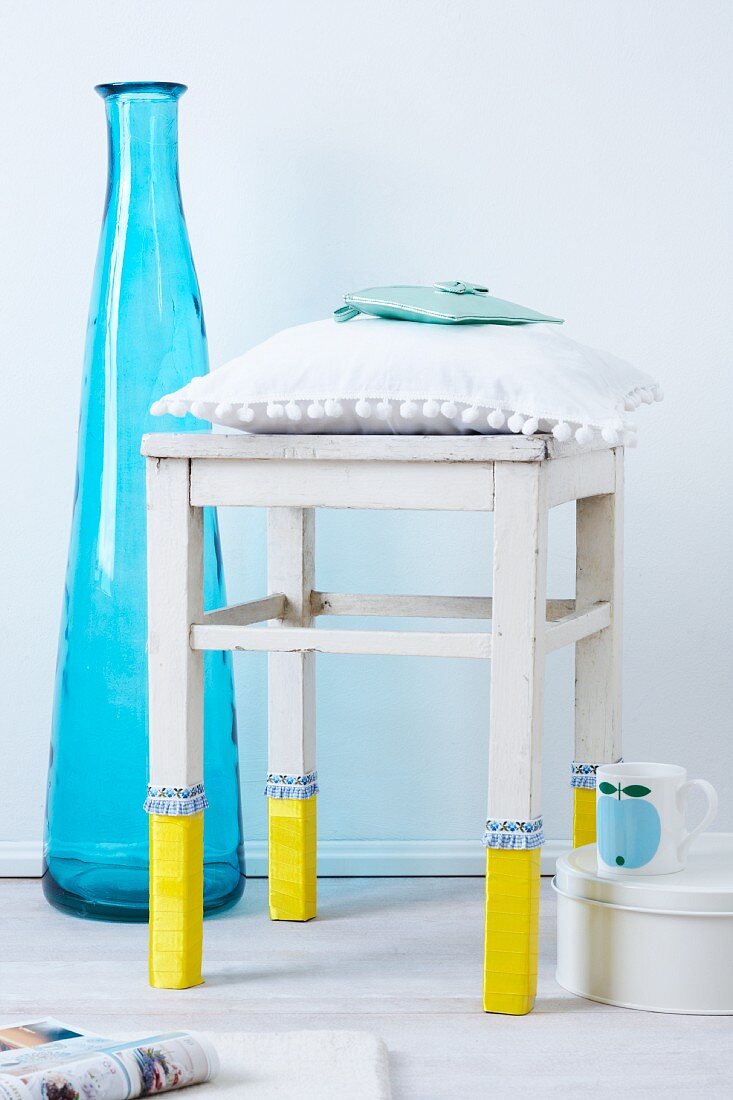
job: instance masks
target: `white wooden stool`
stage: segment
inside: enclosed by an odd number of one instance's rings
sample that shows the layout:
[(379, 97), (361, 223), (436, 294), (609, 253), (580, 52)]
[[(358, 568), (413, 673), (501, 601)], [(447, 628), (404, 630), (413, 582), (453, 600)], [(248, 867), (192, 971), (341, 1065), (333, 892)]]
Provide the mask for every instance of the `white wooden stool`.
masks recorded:
[[(540, 785), (545, 654), (567, 645), (576, 644), (575, 758), (571, 771), (575, 802), (574, 844), (593, 841), (595, 767), (620, 757), (620, 686), (623, 450), (603, 445), (560, 444), (548, 436), (443, 437), (194, 435), (146, 435), (142, 449), (148, 469), (150, 784), (146, 806), (151, 816), (150, 973), (153, 986), (181, 988), (201, 982), (203, 822), (202, 726), (203, 652), (210, 649), (269, 652), (269, 894), (272, 919), (307, 920), (316, 915), (316, 766), (314, 664), (316, 652), (408, 655), (492, 659), (488, 818), (483, 840), (488, 852), (484, 1009), (519, 1015), (530, 1011), (536, 993), (540, 847), (543, 842)], [(494, 511), (493, 598), (354, 595), (314, 591), (314, 508)], [(268, 508), (269, 594), (257, 600), (204, 614), (202, 602), (202, 507), (263, 506)], [(546, 601), (548, 509), (577, 500), (577, 579), (575, 599)], [(492, 633), (315, 629), (315, 617), (338, 614), (492, 619)]]

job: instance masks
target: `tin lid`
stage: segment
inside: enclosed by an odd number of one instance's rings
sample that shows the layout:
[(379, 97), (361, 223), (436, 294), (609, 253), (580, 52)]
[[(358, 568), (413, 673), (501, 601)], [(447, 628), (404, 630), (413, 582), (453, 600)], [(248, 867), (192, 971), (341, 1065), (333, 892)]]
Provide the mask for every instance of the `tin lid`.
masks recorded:
[(640, 910), (674, 913), (733, 914), (733, 833), (705, 833), (694, 842), (689, 852), (687, 868), (680, 872), (664, 875), (601, 877), (598, 872), (595, 845), (589, 845), (572, 850), (557, 860), (555, 887), (560, 893), (600, 903)]

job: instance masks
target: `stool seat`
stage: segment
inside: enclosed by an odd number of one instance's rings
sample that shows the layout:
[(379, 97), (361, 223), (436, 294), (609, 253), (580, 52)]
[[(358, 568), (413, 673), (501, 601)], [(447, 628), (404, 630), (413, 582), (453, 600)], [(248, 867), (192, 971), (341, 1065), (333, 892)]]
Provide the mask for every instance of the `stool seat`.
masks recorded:
[[(540, 847), (544, 839), (539, 799), (545, 654), (569, 644), (576, 647), (575, 753), (570, 773), (574, 796), (574, 845), (594, 840), (595, 767), (620, 757), (621, 529), (623, 450), (600, 441), (561, 443), (544, 434), (480, 436), (219, 435), (182, 433), (144, 436), (148, 488), (151, 878), (150, 972), (153, 985), (183, 988), (200, 982), (202, 898), (198, 866), (205, 795), (202, 764), (203, 652), (209, 650), (267, 651), (269, 691), (267, 796), (270, 827), (270, 918), (307, 921), (316, 915), (316, 800), (315, 655), (321, 652), (455, 657), (492, 660), (489, 753), (489, 806), (483, 842), (488, 850), (484, 1009), (521, 1015), (532, 1008), (536, 987)], [(334, 593), (315, 590), (314, 509), (319, 507), (494, 512), (493, 596), (429, 596)], [(268, 592), (256, 600), (205, 613), (202, 604), (202, 509), (206, 506), (259, 506), (268, 508)], [(546, 599), (547, 519), (551, 507), (577, 500), (576, 596), (558, 600)], [(331, 630), (314, 625), (319, 617), (331, 615), (490, 619), (492, 631)], [(162, 806), (170, 817), (194, 819), (162, 831), (157, 821)]]
[(580, 444), (575, 441), (560, 443), (551, 434), (539, 433), (527, 436), (521, 434), (420, 436), (410, 435), (351, 435), (341, 434), (319, 435), (220, 433), (182, 433), (154, 433), (143, 436), (141, 452), (146, 457), (165, 458), (262, 459), (360, 461), (456, 462), (487, 462), (508, 461), (533, 462), (612, 449), (598, 434), (590, 444)]

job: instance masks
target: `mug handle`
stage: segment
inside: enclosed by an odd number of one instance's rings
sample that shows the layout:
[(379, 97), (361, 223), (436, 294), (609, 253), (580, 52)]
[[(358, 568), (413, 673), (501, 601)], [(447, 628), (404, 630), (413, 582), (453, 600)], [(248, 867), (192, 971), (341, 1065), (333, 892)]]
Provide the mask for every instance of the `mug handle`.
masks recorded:
[(711, 824), (717, 814), (718, 806), (718, 795), (711, 783), (702, 779), (695, 779), (686, 782), (678, 789), (677, 798), (680, 810), (684, 811), (684, 803), (691, 788), (698, 787), (704, 791), (707, 797), (708, 807), (702, 821), (686, 835), (678, 849), (678, 858), (681, 863), (685, 862), (691, 843), (697, 837)]

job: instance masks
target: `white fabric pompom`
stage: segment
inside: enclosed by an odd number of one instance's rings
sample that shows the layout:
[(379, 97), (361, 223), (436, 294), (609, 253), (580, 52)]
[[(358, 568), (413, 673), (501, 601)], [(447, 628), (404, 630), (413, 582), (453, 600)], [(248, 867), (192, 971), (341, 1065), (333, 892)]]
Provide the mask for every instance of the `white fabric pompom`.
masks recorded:
[(325, 412), (323, 405), (318, 402), (312, 402), (307, 408), (307, 415), (310, 420), (319, 420), (324, 418)]
[(555, 439), (559, 442), (565, 442), (569, 441), (572, 435), (572, 430), (569, 424), (565, 422), (558, 422), (552, 430), (552, 433)]
[(612, 446), (618, 445), (619, 439), (619, 434), (615, 427), (606, 426), (602, 429), (601, 433), (603, 440)]
[(233, 406), (229, 403), (221, 403), (217, 405), (214, 416), (215, 415), (217, 419), (225, 419), (229, 417), (233, 414)]
[(646, 404), (652, 404), (654, 401), (654, 397), (652, 392), (648, 389), (644, 388), (640, 392), (641, 401)]
[(593, 431), (586, 425), (582, 425), (575, 433), (576, 440), (579, 444), (584, 445), (591, 443), (593, 436)]
[(324, 407), (326, 415), (331, 418), (336, 419), (342, 416), (343, 412), (343, 408), (340, 402), (336, 400), (330, 399), (325, 402)]
[(526, 419), (519, 413), (515, 412), (507, 421), (507, 425), (514, 434), (521, 432)]
[(655, 386), (653, 393), (653, 398), (655, 402), (661, 402), (664, 398), (664, 393), (660, 386)]
[(180, 400), (176, 400), (168, 403), (168, 413), (179, 418), (184, 417), (187, 411), (187, 406), (185, 402)]
[(487, 422), (489, 426), (495, 429), (500, 429), (505, 425), (506, 421), (505, 413), (500, 409), (494, 409), (487, 415)]
[(418, 405), (413, 401), (409, 400), (404, 402), (400, 406), (400, 414), (402, 418), (407, 420), (414, 419), (418, 413)]
[(291, 400), (285, 407), (285, 412), (288, 419), (292, 421), (300, 421), (302, 418), (302, 411), (297, 403)]
[(525, 421), (522, 427), (522, 433), (526, 436), (532, 435), (538, 430), (539, 422), (537, 418), (532, 417)]
[(354, 410), (357, 416), (362, 419), (370, 419), (372, 412), (372, 408), (370, 403), (364, 399), (360, 399), (355, 405)]
[(422, 411), (422, 415), (427, 419), (434, 419), (440, 414), (440, 406), (435, 400), (428, 400), (423, 404)]
[(165, 414), (167, 410), (167, 405), (165, 401), (161, 400), (156, 400), (150, 407), (150, 414), (153, 416), (161, 416)]
[(195, 417), (202, 419), (206, 419), (206, 405), (201, 402), (193, 402), (190, 407), (190, 413)]
[(278, 403), (271, 403), (267, 405), (266, 414), (269, 419), (281, 419), (284, 415), (284, 409), (282, 404)]
[(463, 423), (468, 424), (476, 423), (480, 415), (479, 409), (474, 406), (470, 406), (463, 410), (461, 417)]
[(384, 421), (388, 420), (391, 415), (391, 402), (384, 400), (377, 403), (375, 412), (378, 419)]
[(447, 419), (452, 420), (456, 417), (458, 412), (457, 407), (454, 402), (449, 401), (441, 403), (440, 410), (441, 414)]
[(237, 414), (237, 419), (244, 423), (251, 423), (254, 419), (254, 411), (247, 405), (242, 405)]

